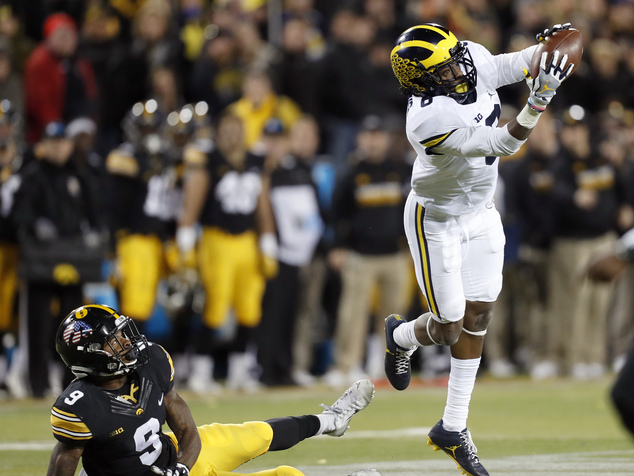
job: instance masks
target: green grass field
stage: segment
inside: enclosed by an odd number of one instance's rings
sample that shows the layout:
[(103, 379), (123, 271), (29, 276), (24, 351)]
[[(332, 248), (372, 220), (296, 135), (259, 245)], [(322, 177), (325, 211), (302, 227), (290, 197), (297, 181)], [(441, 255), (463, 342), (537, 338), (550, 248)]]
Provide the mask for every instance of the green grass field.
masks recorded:
[[(483, 462), (491, 474), (508, 475), (537, 474), (634, 474), (634, 442), (618, 422), (608, 399), (611, 378), (595, 382), (575, 382), (567, 380), (533, 382), (525, 378), (497, 381), (485, 377), (478, 380), (471, 406), (469, 426)], [(405, 392), (394, 391), (381, 382), (371, 405), (353, 419), (350, 430), (342, 438), (320, 437), (309, 440), (287, 451), (269, 453), (243, 466), (240, 470), (245, 473), (284, 464), (296, 466), (310, 476), (344, 476), (355, 470), (371, 467), (378, 469), (384, 475), (447, 475), (460, 473), (448, 457), (426, 446), (426, 432), (442, 415), (446, 391), (444, 385), (416, 384)], [(53, 401), (9, 401), (0, 402), (0, 472), (4, 476), (40, 476), (45, 474), (53, 440), (49, 424), (49, 409)], [(199, 424), (211, 422), (237, 422), (320, 412), (319, 403), (331, 404), (340, 394), (325, 387), (268, 391), (255, 395), (229, 394), (214, 398), (202, 398), (182, 392)]]

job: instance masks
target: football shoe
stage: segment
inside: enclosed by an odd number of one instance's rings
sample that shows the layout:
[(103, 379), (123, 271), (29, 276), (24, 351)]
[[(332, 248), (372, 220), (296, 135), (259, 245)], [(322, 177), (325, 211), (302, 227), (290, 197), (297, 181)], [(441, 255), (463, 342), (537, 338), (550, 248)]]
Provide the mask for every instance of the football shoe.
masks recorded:
[(428, 445), (433, 446), (434, 451), (442, 450), (456, 462), (459, 470), (461, 470), (463, 475), (472, 476), (488, 476), (489, 474), (480, 461), (477, 455), (477, 449), (472, 441), (471, 434), (466, 428), (459, 432), (445, 430), (442, 425), (442, 419), (428, 432)]
[(407, 388), (410, 382), (411, 376), (411, 365), (410, 358), (412, 354), (416, 349), (416, 346), (406, 349), (396, 344), (393, 337), (394, 330), (399, 326), (407, 322), (399, 315), (395, 314), (391, 314), (385, 320), (385, 332), (386, 348), (384, 362), (385, 373), (392, 386), (398, 390), (403, 390)]
[(330, 414), (334, 416), (334, 430), (323, 433), (330, 436), (339, 437), (343, 435), (348, 428), (350, 420), (355, 414), (369, 405), (374, 395), (374, 387), (371, 381), (367, 379), (363, 379), (356, 382), (344, 392), (340, 398), (331, 406), (321, 405), (324, 409), (323, 414)]

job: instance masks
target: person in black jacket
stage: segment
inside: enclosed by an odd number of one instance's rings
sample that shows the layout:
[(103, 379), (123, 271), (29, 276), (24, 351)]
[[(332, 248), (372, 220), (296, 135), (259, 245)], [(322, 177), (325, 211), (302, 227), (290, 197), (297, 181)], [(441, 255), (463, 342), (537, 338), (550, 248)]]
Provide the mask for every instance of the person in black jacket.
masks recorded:
[(334, 387), (344, 386), (363, 375), (363, 360), (375, 288), (379, 288), (380, 302), (376, 315), (382, 317), (375, 325), (378, 342), (375, 353), (368, 347), (368, 364), (366, 370), (373, 378), (382, 375), (382, 362), (385, 345), (383, 341), (383, 316), (390, 310), (398, 309), (405, 313), (407, 286), (410, 268), (402, 215), (406, 198), (409, 191), (410, 168), (401, 158), (390, 156), (391, 136), (384, 123), (378, 116), (367, 116), (362, 122), (362, 129), (357, 138), (358, 147), (350, 157), (348, 168), (340, 177), (335, 187), (333, 199), (333, 221), (335, 229), (335, 244), (328, 257), (331, 267), (341, 272), (342, 288), (335, 333), (335, 366), (324, 377), (327, 383)]
[[(54, 122), (46, 126), (43, 140), (36, 144), (32, 152), (36, 159), (24, 166), (22, 184), (16, 196), (14, 214), (22, 260), (27, 246), (37, 248), (60, 240), (80, 237), (87, 243), (97, 244), (98, 239), (99, 219), (89, 178), (78, 168), (75, 161), (70, 160), (73, 152), (73, 142), (65, 137), (64, 123)], [(82, 279), (75, 268), (67, 266), (55, 266), (49, 278), (35, 278), (23, 268), (26, 285), (26, 324), (20, 328), (20, 332), (27, 336), (28, 348), (28, 376), (32, 397), (43, 398), (49, 388), (49, 373), (48, 364), (55, 355), (51, 346), (56, 326), (69, 311), (81, 305), (83, 301)]]
[(552, 188), (556, 223), (549, 264), (549, 316), (547, 320), (545, 362), (550, 364), (551, 373), (542, 372), (541, 377), (548, 377), (560, 372), (581, 380), (601, 377), (605, 373), (606, 353), (606, 328), (608, 308), (611, 290), (607, 284), (585, 282), (578, 277), (595, 250), (612, 246), (616, 237), (615, 233), (617, 212), (622, 202), (619, 179), (613, 166), (596, 148), (591, 135), (593, 129), (589, 113), (580, 106), (571, 106), (561, 117), (562, 124), (560, 132), (562, 148), (553, 165), (554, 182)]

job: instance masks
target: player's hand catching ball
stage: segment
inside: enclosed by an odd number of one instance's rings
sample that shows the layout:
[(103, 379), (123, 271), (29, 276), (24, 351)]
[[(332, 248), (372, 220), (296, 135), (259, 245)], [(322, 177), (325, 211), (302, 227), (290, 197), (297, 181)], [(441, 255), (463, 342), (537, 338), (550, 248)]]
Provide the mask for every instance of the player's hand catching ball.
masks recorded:
[(190, 473), (190, 469), (184, 464), (180, 463), (176, 463), (176, 464), (167, 468), (163, 469), (156, 466), (151, 466), (151, 471), (158, 475), (163, 476), (188, 476)]
[(557, 89), (570, 73), (574, 67), (574, 64), (568, 62), (568, 54), (560, 55), (559, 50), (554, 50), (552, 57), (548, 62), (548, 52), (544, 51), (541, 56), (539, 74), (534, 78), (527, 78), (527, 83), (530, 89), (529, 105), (534, 109), (542, 111), (547, 107), (556, 93)]
[(545, 29), (542, 33), (538, 33), (536, 36), (536, 40), (541, 43), (546, 42), (548, 37), (552, 36), (555, 33), (559, 31), (567, 30), (571, 28), (571, 23), (565, 23), (563, 24), (557, 24), (553, 26), (553, 27), (549, 29)]

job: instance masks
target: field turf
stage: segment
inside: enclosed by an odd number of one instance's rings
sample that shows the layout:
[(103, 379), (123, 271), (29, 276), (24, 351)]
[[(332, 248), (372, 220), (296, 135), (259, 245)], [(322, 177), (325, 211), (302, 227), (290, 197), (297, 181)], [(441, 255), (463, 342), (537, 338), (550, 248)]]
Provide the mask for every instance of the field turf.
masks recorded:
[[(618, 422), (608, 397), (613, 376), (594, 382), (575, 382), (562, 379), (536, 383), (523, 377), (502, 381), (484, 377), (478, 379), (471, 405), (469, 426), (482, 461), (492, 475), (557, 474), (597, 475), (602, 474), (634, 474), (634, 442)], [(373, 403), (353, 419), (350, 430), (341, 438), (323, 436), (306, 441), (287, 451), (269, 453), (241, 467), (239, 471), (245, 473), (285, 464), (297, 467), (310, 476), (345, 476), (358, 469), (377, 468), (384, 476), (442, 475), (461, 474), (448, 457), (426, 445), (426, 433), (442, 416), (446, 391), (444, 383), (424, 383), (417, 381), (406, 391), (398, 392), (379, 381)], [(41, 476), (45, 474), (54, 440), (50, 431), (49, 412), (53, 400), (0, 401), (0, 474), (4, 476)], [(320, 412), (319, 403), (331, 404), (341, 393), (322, 386), (309, 389), (278, 389), (252, 395), (226, 394), (217, 397), (201, 398), (182, 390), (182, 395), (189, 403), (198, 425), (214, 421), (230, 423)]]

